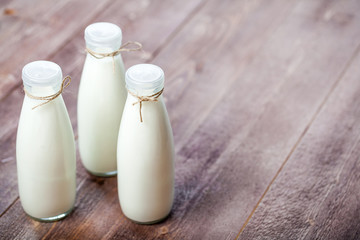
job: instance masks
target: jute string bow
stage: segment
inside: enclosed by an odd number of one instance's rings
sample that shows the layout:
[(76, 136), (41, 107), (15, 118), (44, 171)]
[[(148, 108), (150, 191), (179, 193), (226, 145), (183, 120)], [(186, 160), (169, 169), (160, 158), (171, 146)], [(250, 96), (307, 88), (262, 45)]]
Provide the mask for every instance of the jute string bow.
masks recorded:
[(134, 93), (133, 93), (130, 91), (128, 91), (131, 95), (138, 99), (138, 101), (132, 104), (133, 106), (139, 103), (139, 109), (140, 117), (140, 121), (143, 122), (142, 113), (141, 111), (142, 107), (142, 102), (146, 102), (147, 101), (152, 102), (156, 102), (158, 101), (158, 97), (163, 93), (164, 88), (163, 87), (160, 91), (150, 96), (139, 96)]
[[(129, 41), (124, 44), (117, 50), (113, 52), (107, 53), (99, 53), (95, 52), (88, 48), (85, 49), (89, 54), (98, 59), (102, 59), (106, 57), (112, 57), (113, 59), (113, 71), (115, 71), (115, 61), (114, 57), (122, 52), (138, 51), (142, 49), (142, 44), (138, 42)], [(126, 48), (130, 45), (135, 45), (135, 47), (133, 48)]]
[(36, 108), (46, 104), (55, 99), (61, 94), (66, 87), (68, 87), (71, 82), (71, 78), (70, 76), (66, 76), (63, 80), (59, 91), (54, 94), (48, 96), (44, 96), (38, 97), (40, 96), (35, 96), (31, 94), (24, 88), (24, 91), (26, 95), (30, 98), (38, 100), (44, 100), (47, 102), (44, 102), (33, 107), (32, 110), (36, 109)]

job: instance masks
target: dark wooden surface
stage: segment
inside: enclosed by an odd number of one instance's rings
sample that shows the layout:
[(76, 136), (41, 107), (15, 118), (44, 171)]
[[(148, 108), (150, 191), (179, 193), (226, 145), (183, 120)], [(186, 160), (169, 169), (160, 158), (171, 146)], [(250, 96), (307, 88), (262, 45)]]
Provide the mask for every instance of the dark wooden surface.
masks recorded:
[[(109, 1), (83, 0), (45, 1), (5, 0), (0, 2), (0, 137), (0, 239), (257, 239), (360, 239), (360, 2), (356, 0), (333, 1), (327, 0), (288, 1), (284, 0), (222, 1), (211, 0), (159, 1), (138, 0), (130, 1)], [(141, 62), (149, 62), (160, 65), (166, 73), (166, 90), (164, 95), (174, 133), (176, 153), (176, 186), (175, 202), (171, 215), (161, 223), (148, 226), (135, 224), (125, 218), (121, 211), (117, 195), (116, 178), (95, 178), (86, 173), (78, 157), (77, 172), (77, 198), (75, 210), (64, 220), (52, 223), (39, 223), (27, 217), (22, 209), (18, 195), (15, 150), (16, 130), (23, 97), (21, 81), (21, 69), (28, 62), (41, 59), (55, 61), (62, 67), (64, 75), (69, 74), (74, 79), (63, 95), (66, 102), (75, 133), (77, 135), (76, 105), (78, 88), (84, 57), (83, 29), (89, 24), (98, 21), (110, 21), (122, 27), (124, 41), (135, 40), (143, 43), (144, 51), (140, 53), (123, 54), (126, 67)]]

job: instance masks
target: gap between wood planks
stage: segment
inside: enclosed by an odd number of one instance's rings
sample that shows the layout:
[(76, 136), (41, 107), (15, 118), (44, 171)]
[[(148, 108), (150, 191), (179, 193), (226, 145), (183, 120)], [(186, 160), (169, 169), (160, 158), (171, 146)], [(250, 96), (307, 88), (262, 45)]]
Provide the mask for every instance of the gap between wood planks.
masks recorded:
[(240, 236), (251, 219), (256, 210), (269, 190), (288, 161), (299, 144), (300, 143), (310, 127), (317, 117), (328, 100), (331, 95), (339, 84), (350, 66), (359, 53), (360, 49), (360, 44), (359, 44), (342, 71), (341, 72), (338, 78), (333, 85), (317, 109), (313, 116), (310, 120), (294, 145), (276, 173), (270, 182), (253, 209), (240, 230), (235, 239), (239, 239)]
[(17, 196), (13, 202), (0, 214), (0, 219), (14, 204), (19, 200), (19, 196)]
[[(342, 164), (340, 167), (338, 172), (337, 172), (335, 180), (337, 182), (334, 184), (329, 184), (325, 194), (324, 193), (323, 198), (319, 204), (314, 209), (318, 208), (318, 210), (322, 204), (323, 206), (323, 204), (329, 195), (330, 192), (336, 188), (336, 184), (339, 182), (340, 176), (342, 173), (345, 166), (346, 165), (347, 165), (350, 160), (352, 156), (356, 151), (356, 149), (359, 145), (360, 141), (360, 135), (358, 135), (346, 157), (345, 157), (343, 162), (342, 160)], [(308, 218), (310, 225), (312, 225), (311, 223), (312, 219), (316, 219), (319, 214), (320, 211), (315, 212), (317, 213), (309, 213), (312, 214), (308, 216), (313, 216), (312, 218)], [(307, 228), (307, 229), (303, 234), (302, 240), (303, 239), (305, 239), (309, 233), (309, 232), (311, 228)]]

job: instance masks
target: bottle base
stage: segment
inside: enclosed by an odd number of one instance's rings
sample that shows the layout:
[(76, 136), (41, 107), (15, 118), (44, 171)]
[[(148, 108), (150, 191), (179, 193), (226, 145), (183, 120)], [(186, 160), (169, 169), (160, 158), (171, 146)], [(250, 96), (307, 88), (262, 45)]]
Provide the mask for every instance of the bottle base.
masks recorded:
[(161, 222), (168, 218), (168, 217), (170, 214), (169, 212), (166, 216), (157, 220), (145, 222), (141, 222), (141, 221), (134, 220), (125, 215), (126, 218), (137, 224), (143, 225), (147, 225), (156, 224)]
[(73, 209), (73, 206), (71, 209), (64, 213), (62, 213), (58, 215), (52, 217), (40, 218), (34, 217), (28, 214), (27, 215), (33, 219), (37, 221), (44, 222), (51, 222), (58, 221), (63, 219), (71, 213)]
[(90, 174), (95, 176), (102, 177), (112, 177), (117, 175), (117, 170), (109, 172), (102, 173), (90, 171), (91, 170), (86, 169)]

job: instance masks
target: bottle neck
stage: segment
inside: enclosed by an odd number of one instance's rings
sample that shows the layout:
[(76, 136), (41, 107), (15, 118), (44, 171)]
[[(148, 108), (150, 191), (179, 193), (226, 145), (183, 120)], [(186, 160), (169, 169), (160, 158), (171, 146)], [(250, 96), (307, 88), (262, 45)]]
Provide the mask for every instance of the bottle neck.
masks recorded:
[(51, 95), (57, 93), (60, 89), (60, 84), (59, 84), (55, 86), (31, 86), (24, 84), (24, 87), (27, 92), (34, 96), (41, 97), (43, 97)]
[[(162, 92), (163, 86), (160, 86), (156, 88), (150, 89), (146, 89), (132, 88), (127, 85), (128, 86), (126, 86), (130, 95), (133, 95), (141, 97), (147, 97), (152, 96), (158, 93), (160, 93), (161, 90)], [(161, 92), (160, 97), (162, 94)]]
[[(128, 91), (127, 102), (128, 100), (130, 104), (132, 104), (136, 103), (140, 101), (140, 98), (138, 97), (143, 97), (145, 96), (135, 95), (134, 95), (129, 92)], [(143, 101), (143, 103), (146, 102), (159, 102), (157, 103), (163, 102), (163, 96), (162, 94), (157, 97), (153, 99), (156, 99), (156, 101)]]
[(92, 44), (87, 42), (86, 45), (87, 48), (94, 52), (102, 54), (112, 53), (113, 52), (119, 50), (119, 49), (121, 45), (117, 44), (106, 46), (100, 46), (92, 45)]

